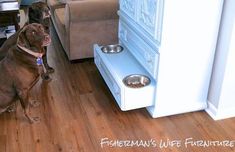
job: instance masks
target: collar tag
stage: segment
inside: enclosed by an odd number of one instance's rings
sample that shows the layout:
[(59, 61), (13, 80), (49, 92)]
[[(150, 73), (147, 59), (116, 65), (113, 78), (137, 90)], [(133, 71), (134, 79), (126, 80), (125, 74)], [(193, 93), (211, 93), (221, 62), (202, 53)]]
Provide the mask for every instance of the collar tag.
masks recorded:
[(36, 59), (37, 65), (42, 65), (43, 63), (42, 59), (43, 58), (39, 57)]

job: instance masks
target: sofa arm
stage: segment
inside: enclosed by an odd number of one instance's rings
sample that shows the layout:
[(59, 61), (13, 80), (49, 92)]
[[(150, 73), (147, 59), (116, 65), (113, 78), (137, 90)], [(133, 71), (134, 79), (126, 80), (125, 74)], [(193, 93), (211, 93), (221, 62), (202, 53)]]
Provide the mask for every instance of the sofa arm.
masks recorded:
[(117, 13), (119, 6), (118, 0), (86, 0), (84, 1), (71, 1), (66, 4), (65, 16), (70, 18), (70, 22), (93, 21), (91, 20), (100, 20), (117, 19), (118, 17)]
[(51, 10), (52, 14), (53, 14), (55, 9), (60, 8), (65, 8), (65, 4), (64, 3), (60, 3), (59, 0), (47, 0), (47, 4)]

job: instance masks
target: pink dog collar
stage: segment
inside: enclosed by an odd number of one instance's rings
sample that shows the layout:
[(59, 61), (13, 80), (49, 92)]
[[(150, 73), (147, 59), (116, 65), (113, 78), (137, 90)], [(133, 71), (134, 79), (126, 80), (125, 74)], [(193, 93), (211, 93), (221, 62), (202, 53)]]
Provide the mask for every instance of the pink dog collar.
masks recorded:
[(40, 53), (34, 52), (26, 48), (21, 46), (18, 44), (17, 46), (24, 51), (33, 56), (37, 58), (42, 58), (43, 54), (44, 53)]

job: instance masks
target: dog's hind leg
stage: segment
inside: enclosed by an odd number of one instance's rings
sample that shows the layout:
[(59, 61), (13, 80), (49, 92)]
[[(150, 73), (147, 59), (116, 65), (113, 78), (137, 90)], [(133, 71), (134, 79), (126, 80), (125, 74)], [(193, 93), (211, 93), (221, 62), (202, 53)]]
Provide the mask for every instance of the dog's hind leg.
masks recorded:
[(23, 90), (25, 91), (17, 91), (18, 96), (20, 100), (21, 105), (24, 111), (24, 115), (26, 116), (30, 123), (36, 123), (40, 121), (39, 117), (31, 117), (30, 114), (30, 109), (28, 95), (28, 90)]

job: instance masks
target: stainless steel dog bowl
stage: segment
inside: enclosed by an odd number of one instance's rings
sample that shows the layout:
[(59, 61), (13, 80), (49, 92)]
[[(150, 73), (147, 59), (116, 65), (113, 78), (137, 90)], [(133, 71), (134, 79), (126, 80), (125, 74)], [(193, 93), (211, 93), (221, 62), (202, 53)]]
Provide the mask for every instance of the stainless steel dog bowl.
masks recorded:
[(123, 83), (128, 87), (133, 88), (141, 88), (146, 86), (149, 85), (151, 81), (150, 78), (149, 78), (146, 76), (145, 75), (133, 74), (134, 75), (130, 75), (126, 77), (123, 79)]
[(115, 45), (109, 45), (101, 47), (102, 52), (105, 53), (111, 53), (109, 54), (120, 53), (122, 50), (123, 52), (123, 47), (121, 45), (117, 44)]

